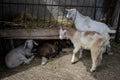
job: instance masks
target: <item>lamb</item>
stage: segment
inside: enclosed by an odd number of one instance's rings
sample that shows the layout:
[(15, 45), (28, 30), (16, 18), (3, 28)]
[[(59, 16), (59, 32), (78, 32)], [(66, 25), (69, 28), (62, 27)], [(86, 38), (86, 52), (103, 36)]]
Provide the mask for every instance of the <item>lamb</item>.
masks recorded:
[(45, 43), (41, 45), (40, 45), (37, 50), (36, 52), (36, 56), (37, 56), (41, 58), (42, 58), (42, 63), (40, 64), (45, 65), (47, 63), (50, 58), (54, 57), (60, 53), (58, 52), (62, 49), (60, 45), (58, 47), (58, 44)]
[(106, 40), (102, 35), (101, 37), (100, 33), (93, 31), (79, 31), (74, 29), (66, 28), (64, 29), (60, 28), (59, 33), (59, 38), (62, 39), (70, 39), (73, 44), (74, 47), (73, 54), (71, 61), (71, 63), (75, 63), (75, 57), (76, 53), (80, 50), (79, 59), (82, 58), (82, 51), (83, 49), (87, 49), (91, 51), (92, 65), (91, 69), (90, 70), (91, 72), (95, 71), (97, 66), (100, 65), (102, 59), (102, 55), (105, 51), (106, 49), (106, 45), (108, 45), (108, 40)]
[[(38, 45), (35, 41), (31, 40), (26, 40), (25, 45), (22, 45), (14, 49), (13, 49), (6, 55), (5, 60), (6, 66), (9, 68), (14, 68), (19, 66), (24, 63), (25, 64), (29, 64), (30, 62), (34, 57), (33, 53), (31, 53), (31, 49), (33, 48), (33, 44)], [(30, 58), (27, 58), (28, 57)]]

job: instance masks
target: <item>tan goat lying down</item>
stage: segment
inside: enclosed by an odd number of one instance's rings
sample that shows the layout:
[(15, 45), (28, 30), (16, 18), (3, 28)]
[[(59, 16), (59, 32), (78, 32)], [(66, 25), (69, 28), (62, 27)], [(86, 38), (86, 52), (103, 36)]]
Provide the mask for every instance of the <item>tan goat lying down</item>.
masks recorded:
[(102, 54), (105, 52), (107, 44), (108, 46), (109, 44), (109, 38), (108, 40), (105, 38), (104, 38), (98, 33), (94, 31), (89, 31), (83, 32), (85, 31), (78, 31), (70, 28), (66, 28), (62, 29), (62, 27), (59, 31), (59, 38), (62, 39), (70, 39), (74, 46), (73, 55), (71, 61), (73, 64), (75, 61), (75, 54), (80, 50), (79, 58), (82, 58), (82, 51), (83, 49), (87, 49), (91, 51), (92, 65), (91, 69), (90, 70), (91, 72), (95, 71), (97, 66), (101, 63), (102, 58)]

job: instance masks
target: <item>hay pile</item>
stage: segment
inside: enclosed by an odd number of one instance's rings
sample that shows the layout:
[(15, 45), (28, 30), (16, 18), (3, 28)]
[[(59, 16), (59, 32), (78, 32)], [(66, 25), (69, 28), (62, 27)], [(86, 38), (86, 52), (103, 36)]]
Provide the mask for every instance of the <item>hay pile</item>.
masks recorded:
[(2, 28), (17, 28), (17, 29), (21, 28), (19, 29), (24, 28), (55, 28), (61, 26), (59, 25), (66, 26), (72, 27), (73, 26), (73, 22), (71, 20), (63, 19), (58, 18), (57, 20), (51, 18), (49, 19), (42, 19), (36, 18), (38, 17), (26, 12), (22, 12), (22, 13), (18, 15), (12, 20), (10, 22), (6, 21), (0, 21), (0, 24), (5, 27)]

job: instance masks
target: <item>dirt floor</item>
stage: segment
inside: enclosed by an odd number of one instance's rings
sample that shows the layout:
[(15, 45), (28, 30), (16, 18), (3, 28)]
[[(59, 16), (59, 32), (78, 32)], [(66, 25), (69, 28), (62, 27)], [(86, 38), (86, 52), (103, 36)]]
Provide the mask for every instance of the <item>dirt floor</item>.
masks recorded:
[(41, 65), (41, 59), (40, 59), (37, 57), (35, 57), (33, 61), (28, 65), (21, 65), (21, 66), (14, 69), (8, 69), (4, 66), (1, 65), (0, 68), (0, 80), (120, 80), (120, 48), (120, 44), (115, 44), (111, 46), (113, 47), (112, 49), (114, 53), (114, 55), (109, 55), (105, 54), (103, 55), (103, 59), (102, 64), (98, 67), (96, 72), (92, 73), (89, 72), (89, 70), (91, 66), (91, 58), (89, 52), (90, 51), (84, 51), (83, 58), (78, 62), (72, 65), (70, 61), (72, 56), (72, 51), (66, 52), (60, 52), (60, 55), (55, 58), (50, 60), (45, 66)]

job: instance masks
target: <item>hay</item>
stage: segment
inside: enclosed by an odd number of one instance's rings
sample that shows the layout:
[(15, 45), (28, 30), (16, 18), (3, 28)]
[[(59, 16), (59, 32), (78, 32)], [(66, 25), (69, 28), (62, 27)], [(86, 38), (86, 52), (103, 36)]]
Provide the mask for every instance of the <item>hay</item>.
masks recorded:
[(73, 27), (73, 22), (70, 20), (58, 18), (57, 20), (50, 18), (52, 19), (44, 19), (46, 20), (42, 19), (36, 17), (38, 16), (31, 15), (31, 14), (26, 12), (22, 12), (22, 13), (18, 15), (11, 21), (10, 22), (6, 21), (0, 21), (0, 23), (3, 27), (4, 25), (4, 28), (11, 28), (9, 29), (13, 28), (14, 30), (14, 28), (18, 29), (25, 28), (49, 28), (47, 29), (52, 28), (56, 28), (60, 26), (60, 25), (63, 26), (69, 27)]
[(36, 57), (32, 61), (29, 65), (21, 65), (21, 66), (14, 69), (8, 69), (5, 67), (0, 66), (0, 80), (120, 80), (120, 48), (120, 44), (115, 44), (117, 43), (112, 42), (112, 47), (114, 54), (115, 55), (110, 56), (105, 54), (103, 55), (103, 59), (102, 64), (98, 67), (96, 72), (92, 73), (91, 74), (88, 70), (90, 69), (91, 65), (91, 57), (89, 53), (90, 52), (85, 51), (83, 55), (83, 59), (82, 59), (78, 62), (74, 64), (71, 64), (70, 62), (72, 55), (72, 51), (65, 52), (61, 52), (60, 55), (55, 58), (51, 59), (46, 65), (43, 66), (39, 64), (41, 64), (41, 59)]

